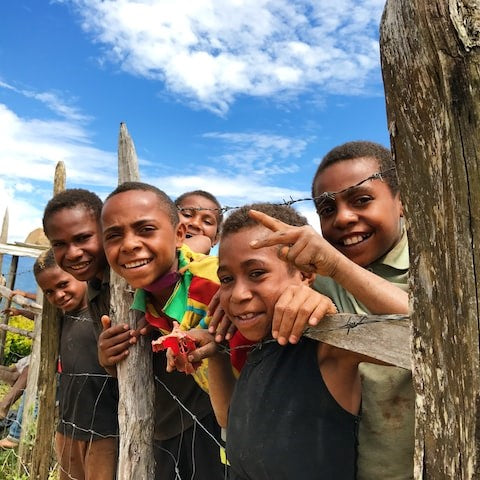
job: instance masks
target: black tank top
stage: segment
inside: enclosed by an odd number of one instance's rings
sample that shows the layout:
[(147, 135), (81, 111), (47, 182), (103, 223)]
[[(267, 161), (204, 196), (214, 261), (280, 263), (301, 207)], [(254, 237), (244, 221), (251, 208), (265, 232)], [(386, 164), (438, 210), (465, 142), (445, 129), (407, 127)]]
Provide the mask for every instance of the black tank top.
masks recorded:
[(227, 455), (232, 467), (232, 480), (353, 480), (355, 476), (357, 417), (344, 410), (333, 398), (327, 388), (319, 371), (316, 352), (318, 343), (303, 337), (298, 345), (279, 346), (276, 342), (265, 344), (250, 353), (236, 385), (230, 407), (227, 432)]

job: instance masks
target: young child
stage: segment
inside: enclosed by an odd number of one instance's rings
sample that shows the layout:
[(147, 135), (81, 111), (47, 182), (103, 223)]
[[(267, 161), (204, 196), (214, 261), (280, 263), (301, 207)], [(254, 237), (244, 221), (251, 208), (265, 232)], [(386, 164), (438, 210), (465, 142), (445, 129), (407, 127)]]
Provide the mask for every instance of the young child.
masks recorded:
[(216, 197), (208, 192), (201, 190), (185, 192), (174, 201), (179, 211), (179, 218), (181, 223), (185, 224), (186, 228), (186, 236), (184, 242), (194, 251), (200, 253), (209, 254), (211, 249), (218, 241), (219, 234), (223, 218), (222, 208)]
[[(121, 185), (107, 197), (102, 213), (103, 242), (106, 255), (111, 268), (126, 280), (136, 291), (133, 308), (145, 312), (146, 320), (163, 333), (170, 333), (175, 319), (185, 331), (197, 327), (206, 328), (206, 307), (218, 288), (218, 280), (216, 275), (217, 259), (192, 252), (183, 242), (186, 230), (185, 224), (179, 222), (178, 209), (165, 193), (153, 186), (137, 182), (128, 182)], [(218, 444), (196, 425), (193, 419), (180, 408), (177, 399), (184, 405), (218, 441), (221, 431), (215, 420), (208, 394), (203, 391), (193, 378), (177, 372), (170, 374), (165, 373), (165, 352), (154, 354), (154, 370), (156, 377), (156, 418), (154, 448), (156, 464), (156, 479), (182, 478), (217, 479), (224, 478), (224, 468), (220, 461)], [(104, 330), (100, 337), (99, 346), (101, 363), (111, 370), (123, 358), (131, 345), (123, 330), (118, 325)], [(176, 395), (175, 400), (165, 387)]]
[[(360, 313), (408, 313), (407, 281), (409, 264), (408, 246), (394, 163), (389, 151), (380, 145), (369, 142), (348, 142), (331, 150), (320, 163), (312, 184), (312, 191), (324, 238), (309, 228), (295, 229), (254, 213), (254, 217), (275, 232), (266, 239), (259, 240), (254, 246), (291, 245), (280, 249), (280, 257), (302, 270), (319, 273), (314, 285), (317, 290), (332, 298), (339, 312)], [(362, 363), (359, 368), (362, 381), (362, 418), (359, 426), (358, 479), (386, 478), (405, 479), (413, 477), (414, 422), (414, 396), (410, 371), (400, 368)]]
[(56, 265), (53, 250), (48, 250), (39, 257), (34, 265), (34, 275), (47, 300), (62, 311), (60, 342), (59, 413), (59, 422), (55, 439), (57, 456), (60, 467), (59, 479), (64, 480), (74, 478), (79, 480), (92, 478), (104, 480), (111, 480), (115, 478), (118, 434), (117, 419), (117, 389), (116, 380), (106, 374), (105, 370), (98, 363), (96, 343), (97, 331), (89, 314), (85, 295), (87, 286), (85, 282), (79, 281)]
[[(209, 360), (210, 392), (218, 421), (223, 425), (227, 424), (227, 455), (231, 465), (231, 478), (235, 480), (246, 479), (255, 480), (279, 478), (326, 479), (354, 479), (355, 475), (357, 414), (360, 406), (360, 384), (358, 374), (358, 364), (365, 357), (304, 338), (296, 345), (280, 346), (270, 335), (275, 304), (286, 289), (309, 290), (314, 274), (303, 273), (278, 258), (276, 246), (252, 250), (250, 242), (268, 235), (268, 229), (247, 214), (252, 207), (293, 226), (304, 225), (307, 221), (290, 207), (266, 204), (257, 204), (234, 211), (225, 221), (220, 242), (219, 255), (220, 304), (241, 333), (250, 340), (259, 343), (249, 356), (236, 385), (228, 358), (213, 341), (213, 337), (205, 332), (191, 331), (201, 346), (191, 354), (190, 360), (196, 361), (213, 353)], [(322, 313), (335, 313), (335, 307), (329, 298), (323, 296)]]

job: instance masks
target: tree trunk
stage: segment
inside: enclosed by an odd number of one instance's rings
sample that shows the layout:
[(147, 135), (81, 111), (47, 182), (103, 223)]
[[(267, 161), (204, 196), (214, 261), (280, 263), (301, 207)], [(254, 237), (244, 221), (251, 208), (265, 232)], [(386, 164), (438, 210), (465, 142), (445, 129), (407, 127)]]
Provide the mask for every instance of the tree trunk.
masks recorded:
[(479, 125), (480, 103), (480, 2), (476, 0), (388, 0), (381, 26), (381, 57), (387, 104), (388, 121), (393, 153), (396, 160), (408, 225), (410, 244), (411, 319), (413, 324), (414, 378), (416, 393), (416, 434), (415, 479), (471, 479), (479, 477), (479, 314), (480, 242), (480, 130)]
[[(152, 353), (150, 343), (146, 338), (142, 337), (129, 351), (129, 355), (117, 365), (117, 373), (119, 388), (119, 417), (120, 445), (118, 469), (118, 480), (144, 479), (153, 478), (154, 472), (153, 438), (154, 420), (154, 391), (152, 361)], [(130, 288), (125, 280), (112, 271), (110, 285), (112, 323), (128, 323), (131, 328), (137, 328), (137, 316), (130, 309), (133, 298)], [(128, 181), (139, 181), (139, 176), (137, 159), (133, 143), (129, 135), (125, 124), (121, 122), (120, 129), (118, 153), (119, 184)]]

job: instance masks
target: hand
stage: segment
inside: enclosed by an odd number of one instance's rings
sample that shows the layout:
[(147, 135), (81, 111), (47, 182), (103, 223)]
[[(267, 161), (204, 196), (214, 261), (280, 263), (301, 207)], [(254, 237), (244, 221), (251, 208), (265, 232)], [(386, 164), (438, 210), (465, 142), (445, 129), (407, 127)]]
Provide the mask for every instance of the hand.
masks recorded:
[(219, 343), (225, 340), (230, 340), (237, 329), (225, 314), (224, 310), (221, 308), (219, 300), (220, 296), (218, 291), (217, 291), (210, 302), (207, 313), (211, 318), (209, 323), (208, 332), (211, 334), (215, 335), (215, 340)]
[(275, 305), (272, 323), (272, 336), (277, 339), (279, 344), (285, 345), (289, 342), (293, 344), (298, 342), (307, 324), (313, 326), (317, 325), (322, 318), (327, 314), (332, 314), (337, 313), (336, 307), (330, 298), (317, 292), (306, 285), (290, 285), (280, 296)]
[(21, 315), (21, 311), (18, 309), (14, 307), (10, 307), (5, 309), (1, 312), (4, 313), (5, 315), (12, 316), (16, 316)]
[(309, 273), (317, 273), (324, 276), (333, 277), (336, 271), (339, 258), (342, 254), (330, 244), (310, 226), (304, 226), (300, 227), (288, 225), (261, 212), (250, 210), (249, 216), (262, 224), (273, 232), (262, 239), (255, 240), (250, 243), (251, 248), (260, 248), (278, 245), (280, 246), (278, 253), (279, 258), (290, 263), (300, 270)]
[(115, 371), (115, 365), (125, 358), (128, 355), (130, 346), (136, 343), (137, 339), (134, 335), (134, 332), (130, 329), (128, 324), (119, 324), (112, 326), (109, 316), (103, 315), (101, 319), (103, 330), (98, 339), (98, 356), (100, 365), (104, 367), (108, 372)]
[(202, 235), (195, 235), (190, 237), (185, 238), (184, 242), (192, 251), (208, 255), (212, 247), (212, 243), (209, 237)]
[(18, 295), (31, 300), (36, 300), (36, 294), (23, 291), (24, 290), (16, 290), (18, 289), (11, 291), (9, 299), (10, 298), (11, 299), (16, 295)]
[[(187, 334), (190, 338), (194, 340), (196, 347), (194, 351), (189, 353), (186, 359), (178, 355), (175, 355), (172, 349), (168, 348), (166, 352), (167, 363), (166, 372), (171, 372), (175, 370), (188, 373), (193, 373), (196, 367), (200, 365), (203, 359), (211, 357), (218, 352), (218, 345), (215, 341), (214, 337), (208, 332), (206, 330), (197, 328), (189, 330)], [(186, 363), (190, 364), (190, 368)]]

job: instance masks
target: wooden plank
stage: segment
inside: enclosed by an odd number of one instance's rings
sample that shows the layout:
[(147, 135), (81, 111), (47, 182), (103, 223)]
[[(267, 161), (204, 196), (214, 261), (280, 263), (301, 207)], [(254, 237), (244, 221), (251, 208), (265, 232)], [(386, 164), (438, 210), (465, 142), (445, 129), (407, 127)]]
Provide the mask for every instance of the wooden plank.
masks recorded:
[(49, 247), (43, 246), (35, 246), (33, 245), (25, 246), (25, 244), (18, 243), (14, 244), (10, 244), (0, 243), (0, 254), (8, 254), (13, 256), (24, 257), (36, 258), (44, 251)]
[(65, 165), (63, 161), (58, 161), (55, 170), (54, 178), (53, 193), (54, 196), (59, 193), (64, 191), (66, 188), (66, 170)]
[[(154, 425), (154, 389), (152, 363), (152, 354), (150, 342), (145, 338), (140, 338), (135, 347), (129, 349), (129, 356), (117, 365), (117, 373), (119, 388), (119, 427), (120, 439), (117, 480), (145, 479), (154, 477), (153, 433)], [(110, 284), (112, 323), (127, 322), (131, 328), (136, 328), (137, 322), (135, 314), (130, 308), (132, 301), (131, 290), (125, 280), (112, 271)], [(139, 181), (138, 163), (133, 142), (124, 123), (121, 123), (120, 128), (118, 148), (118, 182), (133, 181)]]
[(0, 324), (0, 329), (4, 330), (4, 331), (26, 336), (33, 339), (35, 336), (34, 332), (18, 328), (3, 324)]
[(476, 0), (388, 0), (381, 25), (381, 57), (386, 96), (388, 123), (408, 226), (410, 250), (411, 317), (413, 337), (414, 381), (416, 393), (416, 442), (414, 479), (467, 480), (480, 478), (480, 333), (479, 329), (480, 305), (480, 38), (480, 2)]
[[(11, 299), (11, 301), (28, 310), (34, 313), (40, 313), (42, 309), (42, 306), (35, 302), (20, 295), (14, 295)], [(9, 287), (0, 286), (0, 296), (10, 299), (12, 291)]]
[(326, 316), (317, 327), (308, 327), (304, 332), (305, 336), (331, 345), (375, 358), (384, 362), (411, 370), (412, 361), (411, 354), (411, 332), (409, 319), (402, 315), (362, 315), (336, 314)]

